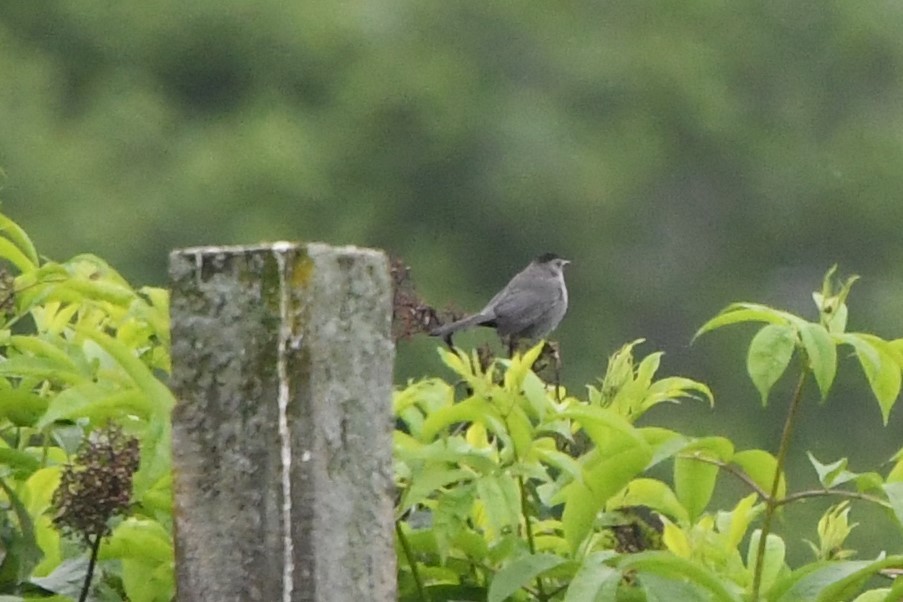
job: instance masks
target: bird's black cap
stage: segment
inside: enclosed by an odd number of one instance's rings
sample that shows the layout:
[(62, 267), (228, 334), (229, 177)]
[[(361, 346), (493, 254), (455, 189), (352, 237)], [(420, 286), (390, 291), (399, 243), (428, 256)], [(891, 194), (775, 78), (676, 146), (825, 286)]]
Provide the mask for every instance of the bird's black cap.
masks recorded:
[(537, 259), (533, 260), (538, 263), (547, 263), (557, 259), (562, 259), (560, 256), (554, 253), (545, 253), (535, 258)]

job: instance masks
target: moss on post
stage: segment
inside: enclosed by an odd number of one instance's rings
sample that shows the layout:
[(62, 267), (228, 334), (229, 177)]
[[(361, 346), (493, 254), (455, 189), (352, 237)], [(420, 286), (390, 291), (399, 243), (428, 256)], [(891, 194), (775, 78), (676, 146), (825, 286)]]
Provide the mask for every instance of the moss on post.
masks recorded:
[(366, 600), (390, 602), (396, 598), (391, 487), (391, 383), (394, 352), (390, 336), (391, 288), (386, 257), (377, 251), (314, 244), (278, 243), (266, 246), (186, 249), (171, 253), (173, 368), (172, 384), (178, 401), (173, 417), (173, 450), (178, 599), (184, 602)]

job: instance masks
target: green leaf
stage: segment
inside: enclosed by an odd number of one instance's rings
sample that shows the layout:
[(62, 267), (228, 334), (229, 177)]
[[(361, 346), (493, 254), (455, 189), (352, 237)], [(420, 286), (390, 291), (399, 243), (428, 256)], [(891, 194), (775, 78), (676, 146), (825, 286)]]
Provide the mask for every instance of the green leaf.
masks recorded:
[[(617, 565), (622, 572), (629, 571), (636, 571), (640, 577), (645, 574), (653, 574), (672, 579), (684, 580), (706, 590), (712, 595), (714, 600), (726, 602), (738, 602), (742, 599), (738, 593), (734, 593), (725, 586), (725, 580), (710, 569), (697, 562), (683, 558), (667, 552), (657, 551), (646, 551), (635, 554), (622, 555), (618, 560)], [(676, 600), (680, 598), (666, 597), (660, 600)]]
[(49, 404), (49, 400), (36, 394), (31, 391), (18, 388), (12, 388), (4, 389), (0, 388), (0, 417), (7, 419), (16, 426), (33, 426), (46, 410)]
[(810, 462), (815, 469), (818, 475), (820, 483), (826, 488), (834, 487), (855, 479), (859, 475), (846, 470), (847, 463), (847, 459), (843, 458), (830, 464), (826, 465), (819, 462), (811, 452), (807, 452)]
[(4, 236), (12, 242), (21, 252), (30, 263), (36, 267), (39, 263), (39, 258), (36, 250), (30, 238), (24, 230), (16, 223), (7, 216), (0, 214), (0, 231), (4, 232)]
[(153, 520), (130, 517), (118, 525), (100, 548), (99, 559), (122, 559), (127, 558), (138, 559), (155, 564), (162, 563), (171, 563), (174, 559), (172, 537), (160, 523)]
[[(730, 461), (744, 470), (748, 477), (764, 491), (770, 494), (777, 465), (777, 461), (773, 455), (763, 450), (754, 449), (737, 452)], [(775, 497), (780, 499), (786, 495), (786, 481), (782, 474)]]
[(834, 561), (817, 564), (806, 570), (793, 574), (775, 587), (782, 594), (776, 598), (777, 602), (834, 602), (847, 599), (859, 592), (868, 580), (882, 569), (891, 567), (898, 568), (903, 567), (903, 556), (891, 556), (875, 561)]
[(627, 420), (615, 412), (595, 406), (579, 406), (569, 408), (561, 413), (563, 417), (570, 418), (577, 422), (582, 429), (600, 450), (608, 449), (612, 446), (633, 445), (648, 447), (638, 430)]
[(141, 361), (134, 350), (100, 331), (83, 328), (78, 328), (79, 334), (93, 341), (112, 357), (144, 393), (160, 415), (168, 417), (175, 401), (169, 389), (155, 377), (151, 370)]
[(734, 303), (725, 308), (716, 316), (708, 321), (695, 333), (693, 340), (705, 333), (715, 329), (734, 324), (746, 322), (765, 322), (776, 325), (787, 325), (789, 316), (787, 313), (764, 305), (747, 303)]
[[(786, 547), (783, 539), (773, 533), (769, 533), (766, 542), (764, 560), (762, 571), (761, 583), (762, 591), (768, 591), (777, 578), (783, 568), (786, 555)], [(757, 553), (762, 531), (757, 529), (751, 535), (748, 548), (746, 563), (750, 573), (755, 572), (757, 563)]]
[(73, 600), (77, 600), (81, 592), (88, 565), (88, 557), (68, 558), (59, 565), (46, 577), (34, 577), (29, 580), (30, 583), (48, 591), (58, 594), (68, 596)]
[(898, 524), (903, 529), (903, 482), (889, 482), (884, 485), (883, 489), (888, 498), (892, 510)]
[(747, 370), (749, 375), (760, 394), (763, 405), (766, 405), (769, 392), (785, 371), (793, 354), (796, 343), (795, 331), (790, 326), (771, 324), (762, 328), (753, 338), (749, 347), (747, 361)]
[(711, 437), (695, 441), (688, 445), (675, 460), (674, 469), (675, 492), (679, 501), (686, 510), (691, 522), (695, 522), (705, 509), (709, 502), (713, 493), (719, 469), (716, 465), (696, 459), (696, 457), (710, 458), (723, 462), (729, 462), (733, 454), (733, 446), (728, 439), (716, 437)]
[(592, 529), (596, 516), (608, 499), (623, 488), (631, 479), (642, 471), (651, 457), (651, 451), (645, 444), (641, 446), (630, 445), (595, 455), (585, 469), (582, 480), (575, 481), (566, 486), (561, 492), (565, 499), (565, 505), (562, 515), (562, 522), (565, 538), (572, 551), (576, 551), (580, 544)]
[(718, 473), (718, 466), (683, 457), (679, 457), (675, 460), (674, 473), (676, 494), (681, 504), (685, 508), (690, 521), (694, 522), (704, 511), (713, 493)]
[(676, 600), (695, 601), (708, 600), (712, 598), (705, 589), (695, 583), (688, 577), (684, 575), (665, 576), (650, 572), (641, 572), (636, 576), (646, 595), (646, 602), (671, 602)]
[(835, 377), (837, 364), (836, 346), (829, 332), (820, 324), (808, 323), (800, 324), (799, 333), (809, 362), (809, 366), (813, 373), (823, 399), (826, 398)]
[(614, 600), (620, 582), (622, 578), (621, 573), (613, 568), (604, 564), (604, 561), (614, 557), (616, 553), (610, 551), (594, 552), (586, 557), (571, 581), (565, 595), (564, 602), (595, 602), (601, 600)]
[(170, 602), (173, 598), (175, 588), (174, 579), (174, 569), (172, 563), (155, 564), (138, 559), (124, 559), (122, 563), (122, 576), (123, 586), (129, 602)]
[(456, 404), (431, 412), (424, 422), (418, 438), (424, 442), (431, 442), (448, 426), (459, 423), (474, 422), (479, 422), (484, 424), (498, 435), (507, 437), (508, 433), (492, 404), (480, 397), (472, 396)]
[(641, 400), (641, 405), (631, 413), (638, 415), (658, 404), (664, 402), (679, 403), (681, 399), (688, 398), (708, 401), (710, 406), (714, 406), (714, 397), (708, 386), (688, 378), (678, 377), (668, 377), (652, 383), (645, 392)]
[(23, 251), (6, 238), (0, 238), (0, 258), (6, 259), (11, 263), (21, 272), (28, 272), (36, 268), (36, 263), (32, 262)]
[(31, 454), (27, 452), (7, 447), (4, 443), (0, 443), (0, 464), (10, 468), (15, 472), (17, 477), (24, 477), (26, 478), (40, 467), (40, 461)]
[[(6, 581), (7, 577), (13, 577), (15, 586), (25, 581), (40, 561), (43, 555), (36, 539), (34, 523), (25, 505), (13, 489), (8, 485), (4, 479), (0, 478), (0, 487), (12, 509), (18, 523), (18, 529), (12, 535), (4, 535), (12, 541), (3, 541), (7, 548), (3, 562), (5, 574), (8, 566), (16, 571), (13, 575), (4, 574), (2, 580)], [(11, 564), (11, 559), (16, 559)]]
[(73, 420), (79, 418), (87, 418), (96, 424), (112, 418), (120, 418), (127, 415), (137, 416), (147, 420), (155, 410), (143, 392), (136, 389), (130, 389), (115, 391), (108, 391), (93, 383), (67, 388), (51, 399), (46, 411), (37, 422), (36, 428), (42, 429), (60, 420)]
[(488, 593), (487, 602), (503, 602), (543, 573), (567, 562), (563, 557), (550, 554), (524, 555), (501, 569), (492, 580)]
[(75, 371), (66, 369), (57, 361), (43, 357), (35, 357), (18, 356), (9, 358), (5, 361), (0, 362), (0, 376), (32, 378), (39, 380), (44, 380), (55, 383), (76, 384), (90, 382), (90, 377)]
[(631, 481), (619, 496), (612, 499), (612, 507), (646, 506), (667, 516), (673, 517), (679, 521), (690, 521), (686, 508), (682, 506), (674, 492), (667, 484), (656, 479), (646, 478), (638, 478)]
[(899, 357), (899, 353), (893, 344), (873, 335), (862, 333), (849, 333), (841, 336), (842, 342), (853, 346), (873, 393), (878, 401), (884, 423), (886, 425), (892, 408), (901, 390), (901, 365)]
[(508, 528), (519, 525), (521, 500), (517, 484), (508, 474), (498, 474), (496, 475), (485, 475), (475, 481), (477, 495), (482, 500), (489, 523), (497, 535), (503, 532)]
[(402, 512), (432, 496), (434, 492), (450, 484), (472, 480), (474, 476), (472, 472), (456, 468), (446, 468), (442, 466), (430, 465), (414, 474), (411, 480), (412, 484), (410, 488), (406, 490), (398, 507), (398, 511)]

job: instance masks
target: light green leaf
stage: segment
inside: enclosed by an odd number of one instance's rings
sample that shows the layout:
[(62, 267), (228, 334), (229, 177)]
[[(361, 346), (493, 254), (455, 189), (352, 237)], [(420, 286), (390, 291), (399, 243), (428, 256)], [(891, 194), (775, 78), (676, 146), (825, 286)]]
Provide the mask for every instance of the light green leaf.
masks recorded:
[(791, 575), (786, 583), (782, 581), (779, 585), (781, 595), (777, 598), (777, 602), (834, 602), (848, 599), (861, 590), (867, 581), (882, 569), (892, 567), (896, 568), (903, 567), (903, 556), (891, 556), (877, 561), (834, 561), (808, 567), (810, 570)]
[(826, 488), (834, 487), (855, 479), (859, 475), (846, 470), (847, 463), (847, 459), (843, 458), (827, 465), (820, 463), (811, 452), (807, 452), (810, 462), (815, 469), (818, 475), (820, 483)]
[(571, 581), (564, 598), (564, 602), (596, 602), (600, 600), (615, 600), (617, 589), (622, 577), (620, 572), (603, 563), (617, 554), (613, 551), (607, 550), (600, 552), (595, 552), (586, 557), (581, 566)]
[(768, 395), (772, 387), (784, 373), (791, 359), (796, 343), (796, 336), (793, 328), (783, 325), (770, 324), (762, 328), (753, 338), (749, 347), (747, 361), (747, 370), (749, 375), (760, 394), (763, 405), (767, 404)]
[[(715, 597), (711, 599), (721, 602), (740, 602), (741, 598), (740, 594), (732, 591), (725, 585), (725, 580), (700, 563), (661, 551), (646, 551), (641, 553), (623, 555), (618, 559), (617, 566), (622, 572), (629, 571), (636, 571), (639, 576), (651, 574), (658, 575), (663, 577), (691, 582), (696, 586), (702, 588)], [(663, 600), (675, 600), (679, 598), (663, 598)]]
[(842, 336), (842, 341), (854, 347), (864, 373), (879, 404), (883, 420), (886, 425), (892, 408), (900, 392), (903, 381), (901, 377), (901, 367), (899, 352), (893, 344), (873, 335), (862, 333), (851, 333)]
[(678, 498), (685, 509), (691, 522), (695, 521), (705, 509), (714, 490), (718, 473), (718, 467), (710, 464), (684, 457), (678, 457), (675, 461), (674, 469), (675, 489)]
[(78, 333), (96, 343), (114, 359), (144, 393), (160, 415), (168, 417), (175, 401), (169, 389), (155, 377), (151, 370), (137, 357), (136, 352), (125, 345), (100, 331), (79, 328)]
[[(762, 591), (768, 591), (776, 580), (783, 567), (786, 554), (786, 548), (783, 539), (771, 532), (766, 541), (764, 561), (762, 571), (761, 583)], [(756, 570), (758, 548), (761, 536), (761, 530), (755, 530), (750, 538), (746, 562), (748, 568), (751, 573)]]
[(512, 477), (506, 474), (499, 474), (495, 475), (484, 475), (475, 481), (477, 495), (482, 500), (490, 526), (494, 529), (496, 534), (504, 532), (508, 527), (516, 527), (520, 520), (520, 495), (517, 484)]
[(28, 272), (34, 269), (37, 264), (31, 261), (23, 251), (6, 238), (0, 238), (0, 257), (7, 260), (11, 263), (21, 272)]
[(562, 522), (565, 538), (572, 551), (576, 550), (592, 528), (596, 515), (610, 497), (619, 491), (634, 477), (642, 471), (651, 457), (651, 451), (645, 444), (641, 446), (625, 446), (619, 450), (598, 454), (588, 465), (584, 472), (582, 481), (573, 481), (562, 490), (565, 505), (562, 516)]
[(122, 559), (127, 558), (140, 559), (146, 562), (161, 563), (168, 563), (173, 561), (173, 546), (171, 534), (159, 523), (153, 520), (130, 517), (125, 520), (116, 527), (109, 538), (105, 539), (99, 554), (99, 559)]
[(146, 420), (152, 415), (154, 408), (149, 402), (143, 392), (136, 389), (108, 391), (97, 385), (90, 383), (65, 389), (50, 400), (46, 411), (37, 422), (36, 428), (42, 429), (60, 420), (69, 420), (79, 418), (89, 418), (95, 425), (111, 418), (119, 418), (125, 415), (136, 415)]
[(684, 506), (682, 506), (674, 492), (667, 484), (656, 479), (646, 478), (637, 478), (630, 482), (621, 494), (611, 499), (610, 508), (615, 507), (644, 506), (681, 521), (689, 521), (688, 514)]
[(501, 569), (492, 580), (488, 593), (487, 602), (503, 602), (519, 590), (528, 585), (536, 578), (545, 572), (561, 565), (567, 561), (559, 556), (550, 554), (524, 555)]
[(899, 526), (903, 528), (903, 482), (889, 482), (884, 485), (883, 489), (888, 498), (891, 508)]
[[(764, 491), (770, 493), (773, 483), (777, 462), (773, 455), (763, 450), (754, 449), (737, 452), (731, 461), (738, 466)], [(786, 480), (782, 474), (775, 497), (782, 499), (786, 493)]]
[[(17, 558), (15, 563), (17, 567), (16, 583), (20, 583), (28, 577), (41, 560), (43, 554), (37, 543), (34, 523), (31, 515), (23, 502), (12, 488), (0, 477), (0, 485), (5, 497), (15, 516), (19, 529), (6, 535), (11, 541), (7, 542), (6, 554), (15, 554)], [(4, 557), (4, 562), (13, 559)]]
[(745, 322), (765, 322), (776, 325), (787, 325), (789, 321), (787, 313), (764, 305), (747, 303), (734, 303), (725, 308), (716, 316), (708, 321), (695, 333), (693, 340), (705, 333), (724, 326)]
[(49, 404), (49, 400), (36, 394), (29, 390), (19, 388), (0, 389), (0, 417), (8, 420), (16, 426), (33, 426), (46, 410)]
[(398, 504), (398, 512), (403, 512), (433, 495), (439, 489), (452, 484), (470, 480), (474, 478), (474, 474), (469, 471), (456, 468), (446, 468), (441, 466), (431, 465), (416, 473), (412, 478), (412, 486), (404, 492), (401, 503)]
[(822, 324), (806, 323), (800, 325), (799, 332), (809, 363), (809, 367), (813, 372), (823, 400), (827, 396), (836, 373), (837, 359), (835, 342)]
[(174, 569), (172, 563), (153, 564), (140, 559), (124, 559), (122, 563), (122, 576), (123, 586), (129, 602), (170, 602), (174, 597)]
[(852, 602), (885, 602), (888, 600), (893, 600), (894, 598), (888, 597), (891, 592), (891, 588), (881, 588), (877, 589), (874, 589), (864, 592), (855, 598)]
[(429, 442), (435, 439), (448, 426), (459, 423), (479, 422), (484, 424), (499, 435), (507, 437), (508, 433), (494, 407), (483, 398), (472, 396), (456, 404), (431, 412), (424, 422), (418, 438), (424, 442)]
[(10, 240), (21, 252), (33, 266), (39, 265), (39, 258), (36, 250), (30, 238), (24, 230), (16, 223), (7, 216), (0, 214), (0, 229), (6, 238)]

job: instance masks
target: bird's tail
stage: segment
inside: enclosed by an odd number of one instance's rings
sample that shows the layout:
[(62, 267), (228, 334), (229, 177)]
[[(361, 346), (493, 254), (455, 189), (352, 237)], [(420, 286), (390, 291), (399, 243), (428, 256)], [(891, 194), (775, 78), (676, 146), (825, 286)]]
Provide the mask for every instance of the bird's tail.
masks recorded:
[(460, 330), (472, 327), (486, 322), (489, 318), (483, 314), (477, 314), (440, 326), (430, 331), (429, 335), (443, 338)]

